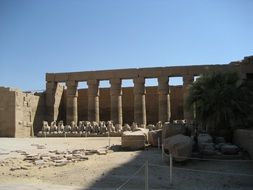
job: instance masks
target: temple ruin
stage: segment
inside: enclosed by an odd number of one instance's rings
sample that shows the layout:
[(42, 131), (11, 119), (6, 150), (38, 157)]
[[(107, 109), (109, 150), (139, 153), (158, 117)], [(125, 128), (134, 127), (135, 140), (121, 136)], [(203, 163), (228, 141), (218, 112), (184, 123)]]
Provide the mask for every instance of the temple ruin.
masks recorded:
[[(0, 89), (0, 136), (11, 137), (26, 137), (37, 133), (42, 127), (42, 120), (50, 122), (63, 120), (66, 124), (70, 124), (73, 120), (76, 124), (80, 121), (93, 121), (110, 120), (117, 124), (129, 123), (134, 122), (144, 127), (150, 123), (154, 123), (159, 121), (163, 122), (180, 119), (184, 119), (190, 122), (194, 117), (193, 110), (189, 110), (185, 108), (185, 102), (188, 92), (189, 86), (194, 82), (194, 77), (210, 71), (237, 71), (244, 80), (252, 80), (253, 72), (253, 56), (245, 57), (242, 61), (232, 62), (228, 64), (218, 65), (206, 65), (165, 67), (124, 69), (114, 70), (92, 71), (61, 73), (46, 73), (46, 91), (39, 93), (32, 93), (22, 92), (19, 90), (2, 87)], [(183, 81), (183, 86), (170, 86), (168, 81), (170, 77), (182, 77)], [(156, 78), (158, 82), (158, 87), (145, 87), (145, 79)], [(122, 87), (122, 80), (133, 80), (134, 86), (125, 88)], [(99, 82), (107, 79), (110, 83), (110, 88), (99, 88)], [(88, 89), (78, 89), (78, 83), (87, 81)], [(66, 83), (66, 88), (61, 84)]]

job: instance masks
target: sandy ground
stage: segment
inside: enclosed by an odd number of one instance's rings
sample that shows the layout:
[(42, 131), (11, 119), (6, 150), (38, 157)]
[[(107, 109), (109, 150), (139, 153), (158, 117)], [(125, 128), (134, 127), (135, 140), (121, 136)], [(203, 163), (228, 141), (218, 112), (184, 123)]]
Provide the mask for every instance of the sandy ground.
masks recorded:
[[(108, 146), (108, 138), (26, 138), (20, 139), (4, 138), (0, 138), (0, 189), (4, 190), (9, 189), (26, 190), (30, 190), (34, 189), (38, 190), (57, 189), (75, 190), (94, 189), (116, 189), (123, 184), (138, 170), (137, 174), (124, 185), (121, 189), (144, 189), (145, 185), (145, 169), (144, 164), (147, 160), (149, 164), (148, 170), (149, 176), (149, 189), (210, 189), (214, 190), (221, 189), (244, 189), (253, 190), (253, 162), (214, 161), (203, 161), (195, 160), (189, 161), (183, 164), (174, 163), (173, 174), (173, 185), (169, 184), (169, 163), (167, 158), (163, 162), (160, 150), (153, 148), (141, 151), (110, 151), (105, 155), (89, 155), (88, 160), (68, 163), (69, 164), (60, 167), (53, 166), (35, 165), (23, 160), (25, 156), (15, 151), (24, 151), (30, 154), (45, 154), (53, 150), (63, 151), (81, 149), (99, 149)], [(120, 145), (120, 138), (115, 137), (110, 139), (110, 145)], [(44, 149), (39, 149), (35, 145), (43, 145)], [(202, 170), (198, 172), (190, 170)], [(223, 172), (223, 174), (219, 173), (214, 172)], [(208, 173), (205, 171), (213, 171)]]

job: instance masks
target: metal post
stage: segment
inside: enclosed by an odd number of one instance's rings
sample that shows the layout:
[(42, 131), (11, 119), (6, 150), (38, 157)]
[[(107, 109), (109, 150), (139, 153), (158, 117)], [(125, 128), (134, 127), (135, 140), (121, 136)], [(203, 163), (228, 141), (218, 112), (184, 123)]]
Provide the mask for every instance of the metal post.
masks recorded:
[(146, 161), (145, 164), (145, 190), (148, 190), (149, 189), (149, 185), (148, 187), (149, 184), (148, 179), (148, 161)]
[(172, 154), (171, 152), (169, 158), (170, 156), (170, 185), (172, 185), (172, 171), (173, 163)]
[(164, 159), (164, 145), (162, 143), (162, 162)]
[(108, 131), (108, 148), (110, 148), (110, 135)]

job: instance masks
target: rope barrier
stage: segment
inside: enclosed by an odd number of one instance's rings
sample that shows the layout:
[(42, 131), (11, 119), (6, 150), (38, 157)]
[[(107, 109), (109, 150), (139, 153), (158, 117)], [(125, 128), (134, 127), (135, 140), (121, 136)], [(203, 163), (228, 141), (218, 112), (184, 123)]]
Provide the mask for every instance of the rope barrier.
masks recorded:
[[(220, 162), (218, 161), (222, 162), (220, 161), (225, 162), (253, 162), (253, 160), (236, 160), (220, 159), (216, 159), (200, 158), (189, 157), (179, 156), (173, 156), (173, 158), (179, 158), (186, 159), (195, 160), (210, 161), (216, 161)], [(166, 156), (168, 159), (170, 156), (164, 152), (164, 149), (163, 151), (163, 156)]]
[[(205, 171), (203, 170), (191, 169), (176, 167), (173, 166), (173, 169), (180, 170), (190, 171), (195, 172), (210, 173), (215, 174), (230, 175), (233, 175), (238, 176), (236, 175), (242, 176), (253, 177), (253, 175), (249, 174), (234, 173), (226, 172), (221, 172), (217, 171), (205, 170)], [(169, 166), (163, 165), (153, 164), (149, 164), (149, 166), (157, 167), (166, 168), (170, 168)]]
[(225, 172), (213, 171), (209, 170), (203, 171), (205, 170), (190, 169), (185, 168), (173, 167), (173, 169), (180, 170), (190, 171), (195, 172), (210, 173), (215, 174), (227, 175), (242, 176), (253, 177), (253, 175), (247, 174), (236, 173), (235, 175), (235, 173)]
[(180, 158), (187, 159), (196, 160), (211, 161), (217, 161), (232, 162), (253, 162), (253, 160), (235, 160), (221, 159), (214, 159), (200, 158), (189, 157), (177, 156), (173, 156), (173, 158)]
[(151, 166), (156, 167), (170, 168), (170, 167), (166, 165), (152, 164), (149, 163), (149, 166), (153, 167)]
[(137, 176), (135, 175), (141, 171), (141, 170), (145, 165), (144, 163), (135, 173), (126, 180), (123, 184), (119, 186), (116, 190), (119, 190), (124, 186), (135, 176)]
[[(166, 166), (157, 165), (153, 164), (150, 164), (151, 166), (162, 167), (170, 168), (170, 171), (172, 171), (172, 157), (177, 158), (191, 159), (196, 160), (214, 161), (232, 162), (252, 162), (253, 160), (231, 160), (213, 159), (207, 159), (197, 158), (189, 157), (177, 156), (169, 155), (164, 152), (164, 148), (162, 145), (162, 159), (163, 159), (165, 155), (168, 158), (170, 158), (170, 167)], [(253, 175), (249, 174), (236, 173), (224, 172), (215, 171), (205, 170), (190, 169), (177, 167), (173, 167), (173, 169), (180, 170), (196, 172), (208, 173), (215, 174), (227, 175), (240, 176), (253, 177)], [(172, 182), (172, 176), (170, 173), (170, 179)]]

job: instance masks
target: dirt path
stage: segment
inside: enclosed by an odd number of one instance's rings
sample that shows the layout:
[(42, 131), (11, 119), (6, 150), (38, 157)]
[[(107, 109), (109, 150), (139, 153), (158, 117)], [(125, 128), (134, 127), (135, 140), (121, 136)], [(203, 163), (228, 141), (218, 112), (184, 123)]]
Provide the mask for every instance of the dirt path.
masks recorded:
[[(88, 155), (88, 160), (71, 162), (63, 166), (58, 166), (43, 164), (35, 165), (22, 159), (26, 156), (14, 151), (24, 151), (28, 154), (44, 154), (55, 150), (62, 151), (82, 149), (100, 149), (108, 145), (108, 138), (51, 138), (43, 139), (39, 138), (29, 139), (17, 139), (1, 138), (0, 141), (1, 146), (0, 151), (0, 189), (10, 189), (25, 190), (34, 189), (64, 189), (68, 190), (77, 189), (115, 189), (121, 185), (132, 175), (139, 169), (140, 170), (133, 179), (132, 179), (121, 189), (144, 189), (144, 167), (142, 167), (147, 159), (149, 163), (149, 183), (150, 189), (230, 189), (246, 189), (251, 190), (253, 187), (253, 181), (251, 176), (226, 175), (221, 175), (213, 173), (205, 173), (190, 171), (189, 169), (194, 169), (207, 171), (208, 170), (238, 174), (236, 173), (253, 175), (253, 162), (240, 162), (236, 163), (215, 161), (190, 161), (182, 165), (176, 164), (173, 173), (173, 185), (169, 185), (169, 172), (168, 161), (162, 161), (160, 150), (152, 148), (144, 151), (125, 152), (121, 151), (114, 152), (110, 151), (105, 155), (97, 155), (99, 154)], [(120, 138), (111, 138), (110, 145), (120, 145)], [(179, 168), (187, 169), (189, 170), (182, 170)]]

